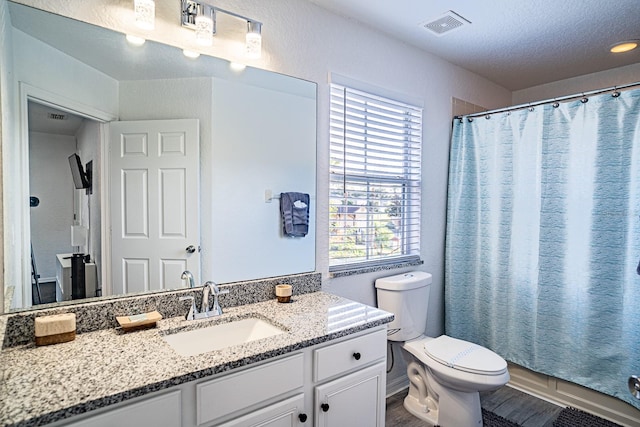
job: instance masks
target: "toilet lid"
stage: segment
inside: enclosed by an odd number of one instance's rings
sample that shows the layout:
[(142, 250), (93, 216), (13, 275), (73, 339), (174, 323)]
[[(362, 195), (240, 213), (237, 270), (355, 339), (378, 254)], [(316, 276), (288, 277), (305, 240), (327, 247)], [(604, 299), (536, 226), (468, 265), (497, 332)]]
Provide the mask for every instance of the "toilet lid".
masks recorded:
[(424, 350), (429, 357), (440, 363), (452, 368), (467, 372), (486, 375), (499, 375), (505, 372), (507, 368), (506, 361), (498, 355), (490, 350), (481, 346), (465, 341), (443, 335), (439, 337), (428, 341), (424, 345)]

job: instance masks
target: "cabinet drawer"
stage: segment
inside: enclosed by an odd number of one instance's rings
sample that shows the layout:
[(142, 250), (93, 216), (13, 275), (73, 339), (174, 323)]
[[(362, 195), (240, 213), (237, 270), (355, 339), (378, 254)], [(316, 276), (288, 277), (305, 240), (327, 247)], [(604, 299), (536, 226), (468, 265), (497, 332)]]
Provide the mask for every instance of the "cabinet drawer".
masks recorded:
[(314, 381), (321, 381), (339, 374), (371, 363), (386, 356), (386, 328), (372, 333), (321, 348), (314, 351)]
[(217, 379), (201, 383), (196, 386), (197, 412), (197, 423), (200, 425), (260, 403), (267, 400), (303, 387), (303, 354), (298, 354), (289, 357)]
[(157, 427), (176, 427), (181, 426), (182, 421), (181, 402), (181, 391), (174, 391), (133, 403), (120, 406), (97, 415), (90, 416), (78, 421), (64, 425), (70, 427), (111, 427), (115, 426), (124, 427), (137, 427), (147, 425)]

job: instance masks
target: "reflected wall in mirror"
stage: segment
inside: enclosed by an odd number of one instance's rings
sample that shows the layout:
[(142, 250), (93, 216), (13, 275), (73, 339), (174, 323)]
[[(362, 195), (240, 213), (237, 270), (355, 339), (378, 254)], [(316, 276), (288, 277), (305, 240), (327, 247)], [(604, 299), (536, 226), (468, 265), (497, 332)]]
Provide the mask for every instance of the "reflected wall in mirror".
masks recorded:
[[(179, 48), (148, 42), (139, 48), (129, 45), (121, 34), (5, 0), (2, 67), (3, 152), (5, 307), (19, 310), (43, 299), (34, 282), (51, 282), (57, 301), (70, 299), (65, 274), (83, 264), (85, 285), (72, 301), (91, 296), (173, 289), (185, 286), (179, 275), (184, 268), (193, 271), (198, 284), (206, 280), (224, 283), (315, 271), (315, 191), (316, 83), (248, 67), (241, 72), (231, 70), (227, 61), (201, 55), (197, 60), (186, 59)], [(311, 194), (309, 234), (303, 238), (283, 237), (278, 200), (266, 200), (265, 193), (300, 192)], [(75, 188), (68, 159), (73, 153), (79, 155), (84, 174), (90, 165), (92, 180), (91, 191)], [(71, 131), (51, 130), (46, 121), (69, 126), (74, 118), (79, 124)], [(127, 162), (152, 154), (151, 164)], [(169, 241), (175, 247), (161, 254), (157, 249)], [(67, 259), (72, 253), (83, 253), (82, 262)], [(172, 126), (195, 125), (193, 132)], [(139, 244), (138, 253), (122, 253)], [(31, 195), (41, 202), (32, 208)], [(177, 163), (185, 156), (192, 163)]]

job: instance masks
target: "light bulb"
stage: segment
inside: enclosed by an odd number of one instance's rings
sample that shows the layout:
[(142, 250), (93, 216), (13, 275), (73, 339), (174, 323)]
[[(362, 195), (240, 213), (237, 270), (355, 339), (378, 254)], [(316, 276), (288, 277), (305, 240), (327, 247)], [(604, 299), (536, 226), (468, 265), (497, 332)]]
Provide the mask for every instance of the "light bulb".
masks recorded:
[(257, 59), (261, 57), (261, 45), (262, 41), (261, 30), (261, 23), (251, 21), (247, 21), (246, 46), (246, 55), (248, 58)]
[(211, 46), (213, 41), (213, 19), (206, 15), (200, 14), (195, 17), (195, 25), (196, 43), (203, 46)]
[(213, 43), (213, 34), (215, 33), (216, 17), (213, 8), (202, 5), (198, 8), (198, 13), (195, 20), (196, 32), (196, 43), (202, 46), (211, 46)]
[(145, 30), (153, 30), (155, 25), (155, 4), (154, 0), (134, 0), (134, 13), (136, 26)]

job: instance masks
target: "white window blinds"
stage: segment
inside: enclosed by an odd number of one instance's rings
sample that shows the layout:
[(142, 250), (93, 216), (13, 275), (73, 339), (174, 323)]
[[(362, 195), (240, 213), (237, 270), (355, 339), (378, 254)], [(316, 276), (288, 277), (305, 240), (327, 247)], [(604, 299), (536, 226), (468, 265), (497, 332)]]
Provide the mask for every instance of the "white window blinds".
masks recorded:
[(420, 226), (422, 109), (417, 107), (349, 88), (341, 85), (331, 84), (330, 137), (330, 270), (334, 271), (342, 269), (414, 260), (419, 258)]

